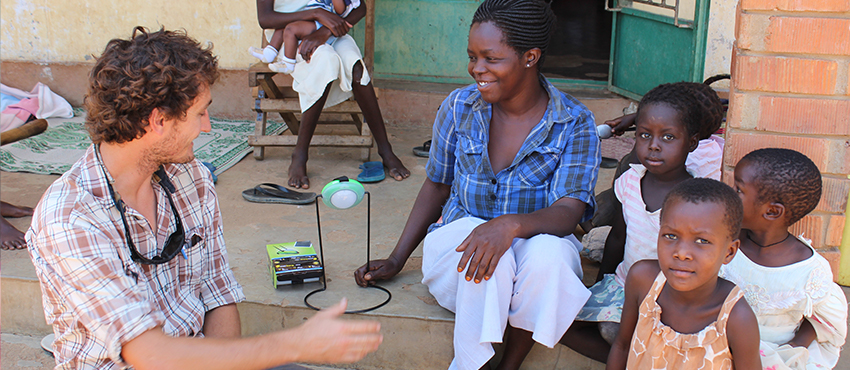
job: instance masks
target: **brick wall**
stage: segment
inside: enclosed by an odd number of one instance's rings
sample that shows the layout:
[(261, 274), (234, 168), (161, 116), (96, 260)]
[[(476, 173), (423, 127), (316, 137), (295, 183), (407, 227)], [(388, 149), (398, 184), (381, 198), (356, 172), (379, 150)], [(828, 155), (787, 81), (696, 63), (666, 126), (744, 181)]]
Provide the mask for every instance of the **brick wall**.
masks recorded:
[(724, 181), (731, 182), (735, 164), (746, 154), (758, 148), (781, 147), (793, 149), (804, 153), (816, 163), (823, 174), (824, 184), (823, 198), (814, 212), (791, 227), (795, 234), (803, 233), (813, 240), (814, 247), (831, 262), (835, 277), (839, 267), (839, 252), (844, 224), (844, 215), (850, 183), (847, 176), (850, 171), (850, 0), (741, 0), (737, 9), (736, 42), (732, 59), (732, 81), (728, 119), (727, 146), (724, 155)]

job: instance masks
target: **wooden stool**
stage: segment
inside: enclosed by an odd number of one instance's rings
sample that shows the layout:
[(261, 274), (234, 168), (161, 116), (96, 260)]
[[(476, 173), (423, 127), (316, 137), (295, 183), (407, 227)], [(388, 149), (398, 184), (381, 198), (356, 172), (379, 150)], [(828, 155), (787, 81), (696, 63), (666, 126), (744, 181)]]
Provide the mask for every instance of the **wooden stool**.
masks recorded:
[[(248, 136), (248, 144), (254, 147), (254, 158), (260, 160), (264, 159), (264, 146), (295, 146), (300, 125), (300, 121), (294, 115), (301, 112), (298, 94), (288, 86), (277, 86), (272, 77), (277, 73), (270, 70), (265, 63), (257, 63), (249, 68), (249, 86), (253, 88), (255, 101), (254, 110), (257, 115), (254, 135)], [(340, 113), (350, 115), (352, 121), (320, 121), (316, 124), (353, 124), (357, 130), (357, 134), (339, 135), (314, 135), (309, 146), (357, 147), (361, 148), (361, 159), (368, 162), (374, 141), (369, 128), (364, 122), (361, 109), (355, 100), (352, 98), (334, 106), (323, 109), (322, 113)], [(291, 135), (266, 135), (268, 113), (279, 113), (286, 124)]]

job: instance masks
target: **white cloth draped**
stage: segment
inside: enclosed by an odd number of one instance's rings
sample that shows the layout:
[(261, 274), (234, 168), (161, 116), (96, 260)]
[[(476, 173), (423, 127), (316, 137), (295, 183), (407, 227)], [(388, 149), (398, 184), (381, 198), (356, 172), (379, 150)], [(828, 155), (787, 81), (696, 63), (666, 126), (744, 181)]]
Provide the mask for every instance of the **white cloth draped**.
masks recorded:
[(501, 342), (507, 324), (533, 333), (532, 339), (550, 348), (558, 342), (591, 294), (581, 281), (582, 271), (579, 254), (582, 245), (571, 235), (564, 238), (543, 234), (527, 239), (514, 239), (512, 246), (501, 258), (493, 275), (489, 280), (477, 284), (465, 280), (465, 272), (458, 273), (457, 268), (462, 253), (454, 250), (484, 220), (468, 217), (443, 226), (429, 233), (425, 238), (422, 265), (423, 281), (441, 306), (455, 313), (454, 342), (455, 357), (448, 369), (477, 370), (495, 354), (492, 344)]

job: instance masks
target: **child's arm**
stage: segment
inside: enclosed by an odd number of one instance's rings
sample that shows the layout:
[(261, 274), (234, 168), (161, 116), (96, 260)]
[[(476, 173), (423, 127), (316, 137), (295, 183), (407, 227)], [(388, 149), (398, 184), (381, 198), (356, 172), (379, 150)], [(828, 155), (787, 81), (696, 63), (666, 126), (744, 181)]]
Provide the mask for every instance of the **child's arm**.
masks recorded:
[(794, 347), (808, 347), (813, 341), (817, 339), (817, 334), (813, 326), (809, 320), (804, 317), (800, 327), (795, 334), (795, 336), (786, 344), (788, 344)]
[(618, 265), (623, 261), (626, 232), (626, 225), (623, 216), (622, 204), (616, 197), (613, 197), (614, 205), (614, 218), (611, 229), (606, 240), (603, 252), (603, 257), (596, 281), (601, 281), (605, 274), (611, 274), (615, 272)]
[(345, 12), (346, 8), (345, 0), (332, 0), (333, 7), (334, 11), (336, 14), (341, 15)]
[(733, 365), (735, 370), (761, 369), (761, 361), (759, 353), (759, 332), (757, 320), (754, 314), (745, 299), (740, 299), (735, 305), (731, 311), (726, 324), (726, 335), (732, 357)]
[(606, 367), (606, 370), (618, 370), (626, 368), (631, 342), (638, 319), (640, 305), (650, 288), (660, 269), (656, 260), (646, 260), (635, 263), (628, 274), (625, 287), (625, 300), (618, 334), (611, 346)]
[(636, 113), (632, 113), (610, 120), (603, 122), (608, 126), (612, 127), (612, 131), (614, 135), (618, 136), (622, 135), (625, 131), (635, 123)]

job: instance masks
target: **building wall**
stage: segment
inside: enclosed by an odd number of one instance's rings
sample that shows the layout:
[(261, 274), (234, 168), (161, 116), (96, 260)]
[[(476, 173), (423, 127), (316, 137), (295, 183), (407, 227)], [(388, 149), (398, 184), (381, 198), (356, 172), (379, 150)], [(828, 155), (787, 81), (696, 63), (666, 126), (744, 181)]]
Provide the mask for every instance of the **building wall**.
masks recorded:
[[(708, 31), (705, 56), (704, 79), (719, 74), (728, 74), (731, 70), (731, 59), (732, 49), (735, 38), (734, 30), (737, 0), (711, 0), (709, 14)], [(711, 86), (717, 88), (728, 89), (728, 81), (722, 81)]]
[(212, 42), (222, 68), (231, 69), (245, 69), (256, 60), (245, 51), (249, 45), (259, 46), (261, 30), (257, 23), (255, 0), (235, 0), (206, 2), (155, 0), (138, 1), (112, 0), (0, 0), (0, 54), (4, 61), (32, 61), (44, 63), (85, 63), (90, 61), (92, 55), (99, 55), (109, 40), (117, 37), (128, 38), (134, 26), (141, 25), (156, 30), (162, 27), (169, 29), (184, 29), (193, 37), (202, 43)]
[(814, 161), (823, 174), (824, 187), (822, 200), (814, 212), (792, 226), (793, 232), (812, 239), (814, 247), (830, 261), (837, 277), (848, 193), (850, 186), (850, 111), (850, 0), (741, 0), (737, 11), (736, 42), (732, 63), (732, 86), (724, 164), (724, 180), (730, 183), (735, 165), (741, 157), (755, 149), (769, 147), (784, 147), (802, 152)]

